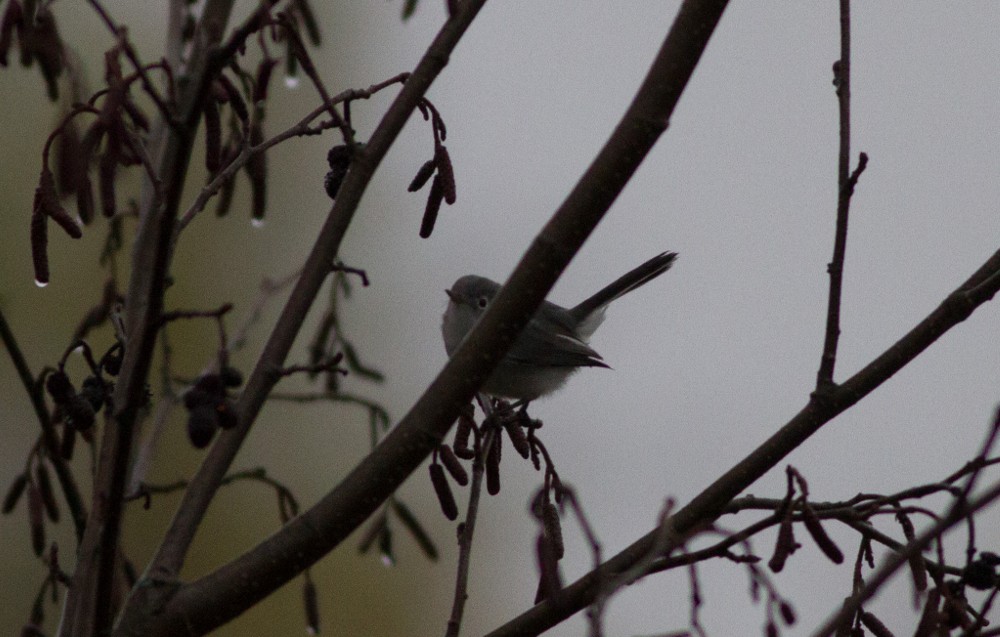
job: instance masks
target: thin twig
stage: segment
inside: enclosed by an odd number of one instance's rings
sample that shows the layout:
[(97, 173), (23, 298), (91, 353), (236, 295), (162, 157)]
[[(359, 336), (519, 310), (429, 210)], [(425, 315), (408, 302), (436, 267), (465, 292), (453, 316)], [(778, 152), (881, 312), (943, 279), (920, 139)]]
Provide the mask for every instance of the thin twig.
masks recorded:
[(460, 630), (465, 606), (468, 596), (467, 589), (474, 534), (482, 488), (486, 457), (500, 432), (499, 428), (490, 428), (484, 434), (472, 466), (472, 478), (470, 486), (466, 518), (459, 535), (459, 556), (451, 614), (447, 624), (446, 637), (458, 637)]
[(816, 390), (820, 391), (832, 384), (840, 332), (840, 311), (850, 203), (857, 180), (867, 163), (867, 156), (863, 154), (854, 175), (850, 174), (850, 143), (851, 139), (850, 118), (850, 82), (851, 78), (850, 39), (850, 0), (840, 0), (840, 40), (841, 50), (840, 59), (834, 64), (834, 81), (838, 98), (840, 135), (839, 140), (837, 216), (833, 256), (828, 268), (830, 284), (824, 346), (817, 378)]
[(148, 76), (146, 68), (139, 59), (127, 36), (126, 28), (117, 25), (98, 0), (88, 0), (92, 7), (107, 27), (118, 40), (122, 50), (126, 55), (139, 75), (144, 89), (159, 110), (164, 122), (174, 128), (178, 127), (179, 123), (174, 114)]

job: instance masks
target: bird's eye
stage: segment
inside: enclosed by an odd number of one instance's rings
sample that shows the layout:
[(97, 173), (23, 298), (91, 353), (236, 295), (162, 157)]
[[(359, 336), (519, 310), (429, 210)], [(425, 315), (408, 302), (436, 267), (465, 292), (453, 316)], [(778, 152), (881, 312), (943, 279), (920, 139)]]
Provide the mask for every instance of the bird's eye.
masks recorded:
[(485, 297), (479, 297), (477, 303), (478, 301), (478, 304), (479, 308), (484, 309), (487, 307), (488, 303), (488, 299)]

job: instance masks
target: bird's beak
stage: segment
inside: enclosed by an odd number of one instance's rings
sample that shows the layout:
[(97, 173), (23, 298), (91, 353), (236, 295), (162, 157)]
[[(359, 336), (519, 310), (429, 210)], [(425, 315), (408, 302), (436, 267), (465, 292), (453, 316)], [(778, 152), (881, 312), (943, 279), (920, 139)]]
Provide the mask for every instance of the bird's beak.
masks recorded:
[(459, 303), (459, 300), (457, 296), (454, 292), (449, 289), (446, 289), (445, 292), (448, 296), (451, 301), (455, 303)]

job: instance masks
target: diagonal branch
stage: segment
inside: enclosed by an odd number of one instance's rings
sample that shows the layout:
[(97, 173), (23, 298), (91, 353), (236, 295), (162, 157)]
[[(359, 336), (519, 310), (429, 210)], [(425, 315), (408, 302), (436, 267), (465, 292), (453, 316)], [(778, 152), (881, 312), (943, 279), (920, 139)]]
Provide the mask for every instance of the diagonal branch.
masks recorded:
[(461, 347), (402, 421), (335, 489), (269, 539), (227, 565), (191, 584), (158, 586), (157, 576), (174, 577), (215, 489), (232, 460), (273, 383), (273, 370), (279, 368), (324, 277), (366, 184), (421, 95), (440, 70), (455, 43), (483, 2), (467, 0), (447, 23), (349, 172), (312, 254), (238, 405), (240, 426), (223, 434), (214, 446), (188, 491), (145, 582), (137, 587), (118, 632), (152, 635), (201, 634), (231, 619), (336, 547), (384, 501), (432, 451), (545, 297), (566, 265), (608, 210), (663, 131), (727, 4), (726, 0), (686, 0), (634, 100), (613, 134), (565, 201), (528, 250), (509, 281)]
[[(998, 251), (924, 319), (898, 341), (844, 383), (825, 392), (814, 394), (804, 408), (770, 438), (704, 490), (674, 515), (672, 519), (679, 541), (668, 546), (663, 556), (677, 548), (691, 534), (716, 520), (725, 510), (727, 504), (827, 423), (866, 396), (904, 367), (948, 331), (969, 317), (975, 309), (992, 298), (1000, 289), (1000, 251)], [(543, 632), (586, 607), (595, 600), (601, 589), (601, 582), (627, 569), (648, 554), (658, 531), (654, 529), (621, 552), (565, 589), (557, 605), (548, 602), (538, 605), (490, 633), (488, 637), (504, 637)]]

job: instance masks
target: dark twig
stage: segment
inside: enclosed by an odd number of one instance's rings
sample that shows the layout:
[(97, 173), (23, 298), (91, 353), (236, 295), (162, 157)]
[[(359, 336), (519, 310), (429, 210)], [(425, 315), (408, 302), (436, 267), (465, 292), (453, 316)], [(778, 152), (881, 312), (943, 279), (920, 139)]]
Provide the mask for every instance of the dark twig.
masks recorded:
[(166, 103), (150, 79), (147, 73), (147, 66), (142, 64), (138, 57), (127, 36), (127, 29), (116, 24), (98, 0), (88, 0), (95, 11), (107, 27), (118, 39), (122, 50), (132, 64), (140, 78), (143, 87), (158, 109), (165, 122), (172, 127), (176, 128), (179, 124), (172, 110)]
[[(348, 89), (330, 98), (330, 106), (324, 105), (316, 108), (291, 127), (257, 145), (249, 145), (248, 141), (242, 147), (238, 155), (206, 185), (178, 220), (174, 234), (179, 234), (205, 207), (210, 199), (255, 155), (262, 153), (274, 146), (295, 137), (321, 134), (324, 130), (338, 126), (337, 122), (329, 121), (325, 122), (316, 127), (310, 127), (311, 123), (335, 104), (361, 99), (368, 99), (373, 95), (386, 88), (395, 84), (405, 82), (410, 73), (401, 73), (382, 82), (374, 84), (366, 89)], [(244, 140), (249, 140), (249, 136), (245, 134)]]
[(850, 49), (850, 0), (840, 0), (840, 33), (841, 53), (840, 58), (834, 65), (834, 80), (839, 107), (840, 140), (839, 144), (837, 216), (833, 257), (828, 267), (830, 285), (824, 346), (817, 378), (816, 388), (819, 393), (832, 384), (840, 332), (840, 311), (850, 203), (857, 181), (867, 164), (867, 155), (862, 153), (856, 170), (850, 174), (850, 80), (851, 72)]
[(458, 637), (460, 630), (466, 601), (468, 596), (467, 589), (474, 535), (482, 489), (486, 456), (495, 441), (496, 436), (501, 435), (500, 429), (494, 427), (487, 430), (482, 437), (482, 442), (476, 454), (472, 467), (472, 474), (466, 518), (459, 532), (459, 555), (451, 615), (447, 624), (445, 637)]
[(945, 516), (935, 524), (929, 527), (912, 542), (908, 543), (904, 550), (888, 556), (879, 568), (869, 574), (861, 588), (844, 602), (843, 606), (817, 630), (813, 633), (813, 637), (828, 637), (857, 613), (863, 603), (874, 595), (897, 570), (907, 564), (911, 557), (920, 553), (933, 542), (939, 539), (947, 530), (1000, 498), (1000, 480), (985, 490), (977, 497), (968, 501), (957, 500)]

